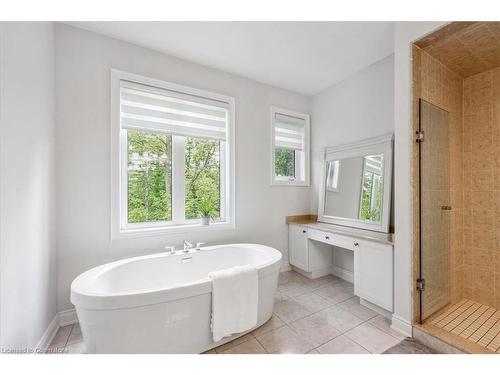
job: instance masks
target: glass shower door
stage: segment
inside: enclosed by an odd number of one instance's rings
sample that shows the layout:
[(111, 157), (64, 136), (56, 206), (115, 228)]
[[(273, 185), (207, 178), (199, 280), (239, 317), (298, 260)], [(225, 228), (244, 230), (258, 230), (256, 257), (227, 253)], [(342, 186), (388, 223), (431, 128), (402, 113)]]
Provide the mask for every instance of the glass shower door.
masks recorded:
[(449, 151), (449, 112), (420, 99), (419, 104), (419, 132), (416, 137), (419, 144), (419, 169), (420, 197), (419, 201), (420, 223), (419, 233), (420, 251), (420, 276), (417, 282), (417, 288), (420, 293), (420, 318), (421, 322), (450, 302), (450, 209), (450, 174)]

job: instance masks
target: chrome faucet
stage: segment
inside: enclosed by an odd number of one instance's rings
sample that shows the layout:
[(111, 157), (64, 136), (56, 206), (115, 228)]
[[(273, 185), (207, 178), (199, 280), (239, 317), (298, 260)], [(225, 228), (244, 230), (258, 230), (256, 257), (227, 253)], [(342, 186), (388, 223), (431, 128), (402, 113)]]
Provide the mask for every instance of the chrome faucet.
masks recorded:
[(185, 240), (184, 242), (183, 251), (184, 253), (188, 253), (190, 249), (194, 248), (193, 247), (193, 244), (188, 241)]

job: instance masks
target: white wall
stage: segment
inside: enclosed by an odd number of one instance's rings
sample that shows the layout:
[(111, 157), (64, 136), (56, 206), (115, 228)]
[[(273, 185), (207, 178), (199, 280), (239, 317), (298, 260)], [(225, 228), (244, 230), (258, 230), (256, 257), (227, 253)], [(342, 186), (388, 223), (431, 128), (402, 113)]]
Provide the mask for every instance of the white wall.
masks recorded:
[(55, 196), (54, 167), (54, 30), (52, 23), (12, 23), (2, 22), (0, 26), (0, 224), (0, 346), (4, 348), (34, 348), (56, 313), (56, 263), (54, 207)]
[(394, 104), (395, 132), (395, 200), (395, 257), (394, 261), (395, 277), (395, 300), (393, 322), (393, 327), (411, 334), (412, 298), (413, 283), (412, 266), (412, 191), (411, 177), (412, 173), (411, 163), (413, 138), (411, 121), (412, 121), (412, 83), (411, 43), (419, 39), (444, 24), (443, 22), (397, 22), (395, 29), (395, 99)]
[[(394, 132), (394, 56), (392, 55), (375, 63), (345, 80), (333, 86), (321, 93), (313, 97), (311, 123), (311, 149), (312, 169), (311, 212), (316, 213), (318, 209), (318, 199), (319, 187), (323, 162), (323, 148), (358, 141), (364, 139)], [(352, 252), (347, 252), (342, 249), (336, 249), (334, 256), (334, 263), (339, 267), (352, 272), (353, 268)]]
[(326, 147), (339, 145), (394, 132), (394, 60), (392, 55), (371, 65), (358, 73), (313, 97), (311, 122), (312, 177), (311, 212), (317, 212), (319, 186), (323, 157), (322, 151)]
[[(60, 311), (72, 307), (69, 298), (71, 281), (80, 273), (94, 266), (120, 258), (162, 251), (164, 246), (173, 244), (180, 246), (184, 239), (194, 242), (201, 241), (210, 243), (257, 242), (276, 247), (288, 260), (286, 215), (309, 213), (309, 187), (271, 187), (269, 182), (270, 154), (269, 110), (271, 105), (310, 113), (310, 99), (306, 97), (185, 61), (127, 43), (61, 24), (56, 24), (56, 65), (57, 183), (58, 267), (58, 307)], [(236, 230), (231, 230), (147, 238), (110, 242), (110, 71), (111, 67), (122, 70), (236, 97)]]

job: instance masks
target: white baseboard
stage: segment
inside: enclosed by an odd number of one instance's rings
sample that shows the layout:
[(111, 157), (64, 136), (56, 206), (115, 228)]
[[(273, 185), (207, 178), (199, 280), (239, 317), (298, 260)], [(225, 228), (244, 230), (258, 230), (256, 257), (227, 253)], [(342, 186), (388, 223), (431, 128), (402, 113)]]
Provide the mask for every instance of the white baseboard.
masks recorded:
[(57, 313), (49, 324), (47, 328), (38, 342), (36, 346), (37, 350), (43, 351), (47, 349), (55, 336), (59, 328), (59, 316)]
[(332, 265), (331, 270), (331, 272), (333, 275), (338, 277), (349, 282), (354, 283), (354, 275), (352, 271), (349, 271), (334, 265)]
[(60, 327), (67, 326), (78, 322), (78, 320), (75, 309), (69, 309), (60, 312), (56, 314), (38, 342), (36, 347), (40, 352), (44, 352), (50, 345), (57, 332)]
[(296, 267), (292, 266), (291, 268), (296, 272), (310, 279), (314, 279), (328, 275), (331, 273), (331, 269), (329, 267), (323, 269), (311, 271), (310, 272), (304, 271)]
[(73, 324), (78, 322), (78, 320), (75, 309), (67, 309), (69, 310), (64, 310), (58, 313), (59, 319), (59, 326), (61, 327)]
[(362, 298), (360, 298), (360, 304), (368, 308), (389, 319), (393, 318), (392, 317), (392, 312), (389, 311), (381, 307), (366, 300)]
[(291, 265), (287, 262), (283, 262), (281, 265), (280, 270), (280, 272), (284, 272), (291, 271), (292, 269)]
[(394, 314), (393, 313), (392, 318), (391, 327), (392, 329), (401, 333), (409, 337), (413, 337), (413, 329), (411, 323), (400, 317)]

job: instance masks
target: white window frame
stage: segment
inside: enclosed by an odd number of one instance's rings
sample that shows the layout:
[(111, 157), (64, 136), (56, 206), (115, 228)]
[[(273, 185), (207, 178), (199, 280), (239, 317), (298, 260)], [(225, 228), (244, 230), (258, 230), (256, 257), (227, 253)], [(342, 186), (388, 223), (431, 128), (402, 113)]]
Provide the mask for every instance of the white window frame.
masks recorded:
[[(271, 138), (270, 145), (271, 157), (270, 180), (272, 186), (310, 186), (310, 115), (308, 114), (282, 108), (272, 106), (270, 110), (270, 118)], [(276, 113), (282, 114), (294, 117), (305, 119), (304, 130), (304, 160), (302, 160), (299, 152), (295, 151), (295, 171), (302, 169), (300, 173), (304, 176), (304, 180), (292, 180), (286, 177), (277, 177), (275, 174), (275, 134), (274, 119)]]
[[(169, 234), (235, 228), (235, 99), (231, 97), (168, 82), (118, 70), (111, 68), (111, 228), (111, 240), (152, 236), (160, 236)], [(200, 220), (185, 220), (181, 222), (149, 222), (128, 224), (127, 205), (128, 162), (127, 155), (127, 132), (120, 127), (120, 80), (126, 80), (142, 84), (229, 103), (229, 120), (225, 145), (221, 149), (220, 158), (225, 167), (220, 170), (221, 190), (221, 210), (225, 215), (224, 222), (215, 222), (208, 225), (202, 225)], [(177, 189), (176, 195), (172, 194), (172, 217), (175, 210), (184, 217), (185, 196), (184, 191), (184, 175), (179, 172), (181, 168), (175, 168), (172, 172), (174, 181), (174, 173), (179, 173), (176, 180), (182, 183), (172, 183), (172, 190)], [(184, 154), (175, 154), (181, 147), (175, 147), (173, 143), (172, 152), (173, 160), (177, 159), (184, 164)], [(179, 141), (182, 137), (172, 137), (172, 143)]]

